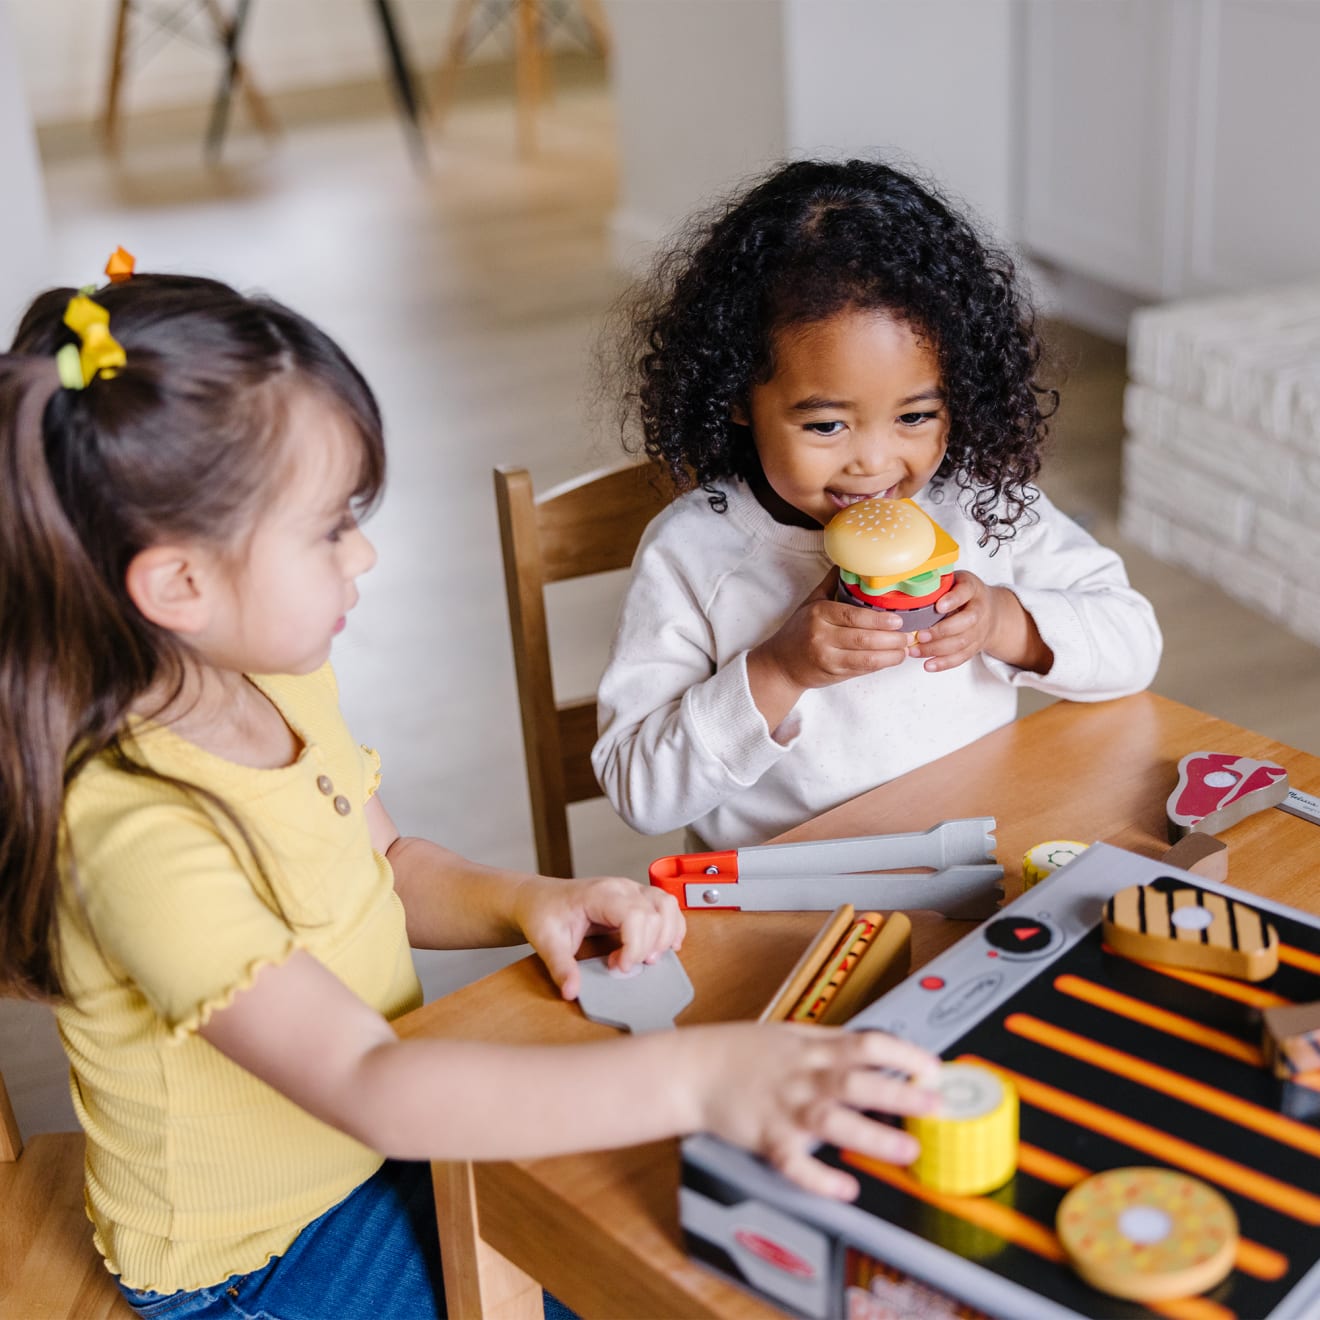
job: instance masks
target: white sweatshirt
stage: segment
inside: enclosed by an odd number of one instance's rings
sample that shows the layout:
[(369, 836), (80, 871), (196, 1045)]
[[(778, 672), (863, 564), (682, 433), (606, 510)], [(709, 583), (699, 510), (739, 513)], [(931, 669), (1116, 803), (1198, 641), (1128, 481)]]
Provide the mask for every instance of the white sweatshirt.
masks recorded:
[(638, 549), (607, 666), (598, 689), (599, 735), (591, 761), (604, 791), (625, 821), (642, 833), (660, 833), (688, 824), (714, 849), (756, 844), (1010, 722), (1016, 716), (1016, 687), (1026, 685), (1072, 700), (1097, 701), (1130, 694), (1150, 684), (1161, 656), (1162, 638), (1149, 602), (1129, 586), (1122, 561), (1041, 496), (1012, 539), (993, 554), (976, 544), (982, 530), (960, 507), (957, 491), (947, 487), (942, 504), (921, 493), (916, 501), (960, 543), (959, 567), (1015, 592), (1055, 657), (1044, 676), (1024, 671), (982, 655), (952, 670), (928, 673), (920, 659), (805, 693), (782, 724), (771, 731), (750, 695), (746, 653), (776, 631), (829, 570), (821, 530), (780, 525), (763, 509), (743, 482), (727, 482), (728, 512), (715, 513), (704, 490), (689, 492), (652, 520)]

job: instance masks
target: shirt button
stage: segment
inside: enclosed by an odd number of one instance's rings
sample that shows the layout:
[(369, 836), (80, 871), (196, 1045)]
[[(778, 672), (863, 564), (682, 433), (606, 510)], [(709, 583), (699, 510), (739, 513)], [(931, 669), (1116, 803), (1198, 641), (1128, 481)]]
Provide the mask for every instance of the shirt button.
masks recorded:
[(351, 805), (348, 799), (341, 794), (336, 796), (333, 800), (334, 809), (342, 816), (347, 816), (351, 810)]
[(322, 774), (317, 777), (316, 784), (321, 793), (328, 796), (333, 792), (334, 786), (332, 781), (326, 774)]

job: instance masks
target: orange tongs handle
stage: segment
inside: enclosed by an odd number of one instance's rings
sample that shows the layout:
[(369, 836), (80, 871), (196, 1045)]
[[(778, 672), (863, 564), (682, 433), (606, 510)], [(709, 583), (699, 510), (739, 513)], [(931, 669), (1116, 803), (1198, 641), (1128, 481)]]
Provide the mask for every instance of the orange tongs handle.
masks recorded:
[(678, 855), (659, 858), (651, 863), (648, 872), (650, 885), (663, 889), (675, 897), (682, 908), (687, 908), (686, 884), (704, 881), (735, 883), (738, 877), (738, 851), (725, 851)]

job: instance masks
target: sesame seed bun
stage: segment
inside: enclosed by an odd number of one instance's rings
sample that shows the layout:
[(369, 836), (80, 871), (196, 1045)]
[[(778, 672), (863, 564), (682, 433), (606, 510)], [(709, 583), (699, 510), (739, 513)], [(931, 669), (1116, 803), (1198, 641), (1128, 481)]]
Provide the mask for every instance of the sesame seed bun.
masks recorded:
[(910, 500), (877, 497), (853, 504), (833, 517), (824, 530), (824, 547), (831, 560), (841, 567), (863, 578), (900, 579), (917, 570), (934, 552), (936, 545), (936, 529), (931, 519)]

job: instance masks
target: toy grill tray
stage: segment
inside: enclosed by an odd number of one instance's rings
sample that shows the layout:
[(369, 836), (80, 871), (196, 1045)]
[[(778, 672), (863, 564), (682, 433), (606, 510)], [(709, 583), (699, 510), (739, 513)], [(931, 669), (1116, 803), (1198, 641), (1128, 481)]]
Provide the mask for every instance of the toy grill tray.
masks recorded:
[[(1320, 1315), (1320, 1129), (1310, 1105), (1320, 1095), (1278, 1082), (1261, 1059), (1259, 1012), (1277, 1003), (1320, 999), (1320, 925), (1309, 916), (1117, 849), (1096, 845), (873, 1004), (851, 1025), (893, 1030), (953, 1060), (978, 1060), (1009, 1072), (1022, 1099), (1019, 1171), (1006, 1187), (986, 1197), (952, 1198), (929, 1192), (893, 1166), (870, 1166), (829, 1147), (820, 1156), (859, 1175), (863, 1191), (854, 1207), (828, 1207), (816, 1198), (774, 1198), (791, 1214), (824, 1229), (833, 1245), (831, 1301), (796, 1305), (805, 1313), (842, 1314), (847, 1271), (860, 1250), (993, 1315), (1117, 1317), (1167, 1315), (1194, 1320), (1281, 1320)], [(1235, 1269), (1219, 1287), (1205, 1296), (1145, 1306), (1092, 1291), (1069, 1268), (1053, 1231), (1056, 1210), (1067, 1189), (1093, 1172), (1130, 1164), (1177, 1167), (1214, 1185), (1231, 1201), (1243, 1237)], [(1104, 949), (1100, 928), (1101, 907), (1110, 894), (1131, 884), (1188, 883), (1251, 903), (1275, 922), (1283, 948), (1278, 972), (1255, 984), (1132, 962)], [(699, 1159), (710, 1174), (725, 1175), (731, 1167)]]

